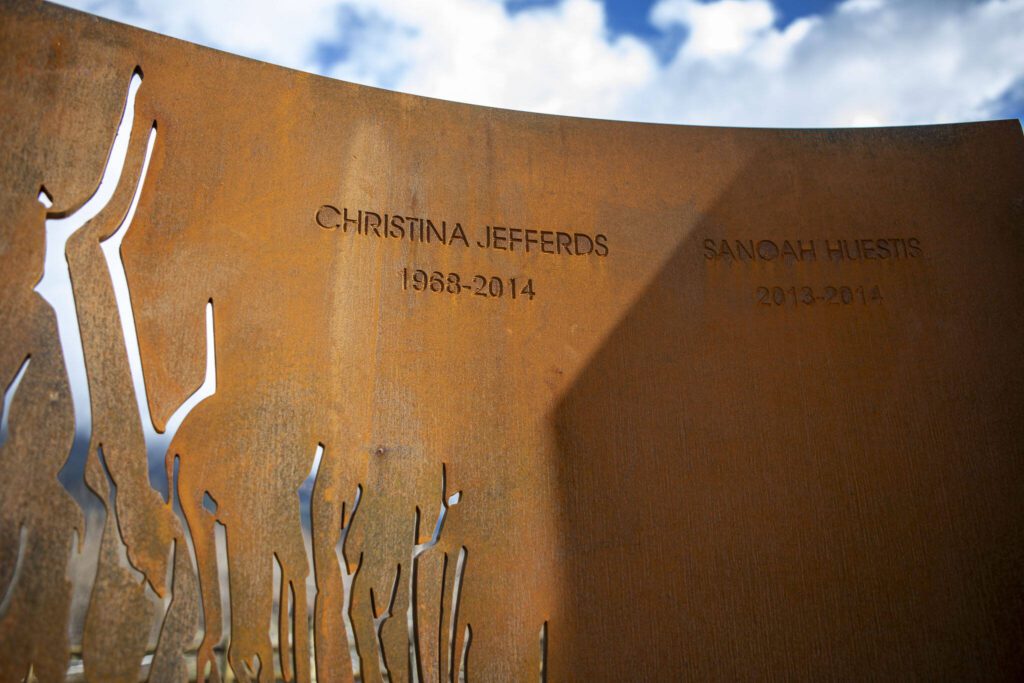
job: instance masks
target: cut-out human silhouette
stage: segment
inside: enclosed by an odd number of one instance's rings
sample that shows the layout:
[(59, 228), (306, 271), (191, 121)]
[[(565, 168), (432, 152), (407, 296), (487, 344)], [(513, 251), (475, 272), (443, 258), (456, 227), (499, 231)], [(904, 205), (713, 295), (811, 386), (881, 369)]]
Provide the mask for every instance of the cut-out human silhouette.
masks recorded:
[[(125, 627), (125, 620), (147, 610), (157, 614), (154, 597), (135, 596), (136, 605), (120, 616), (108, 606), (116, 596), (134, 597), (138, 589), (136, 577), (118, 565), (120, 556), (109, 549), (123, 542), (128, 560), (160, 599), (167, 595), (168, 558), (173, 558), (174, 600), (164, 622), (152, 671), (167, 675), (185, 672), (184, 655), (197, 625), (197, 588), (183, 529), (171, 507), (170, 499), (166, 504), (151, 485), (148, 473), (147, 445), (140, 413), (133, 385), (125, 337), (112, 276), (100, 245), (116, 232), (127, 230), (131, 209), (141, 192), (156, 131), (151, 119), (133, 115), (133, 100), (141, 84), (141, 73), (137, 70), (132, 80), (119, 135), (130, 135), (122, 157), (112, 152), (103, 181), (117, 163), (123, 164), (109, 199), (100, 211), (68, 238), (66, 252), (81, 343), (89, 381), (91, 428), (88, 451), (91, 465), (101, 451), (103, 468), (117, 489), (117, 497), (104, 494), (106, 479), (86, 470), (86, 479), (116, 521), (116, 526), (106, 525), (86, 623), (83, 652), (87, 673), (97, 676), (96, 666), (106, 667), (99, 677), (109, 681), (115, 677), (111, 662), (140, 662), (149, 644), (147, 638), (123, 639), (104, 637), (107, 632)], [(131, 630), (147, 634), (152, 617)], [(127, 678), (137, 676), (138, 664), (122, 673)]]
[[(45, 244), (44, 223), (47, 209), (37, 201), (40, 185), (28, 185), (20, 196), (4, 195), (10, 204), (3, 213), (8, 224), (2, 230), (0, 257), (0, 326), (5, 332), (4, 344), (0, 344), (0, 381), (7, 390), (17, 389), (9, 399), (8, 436), (0, 451), (0, 481), (4, 481), (4, 494), (0, 499), (0, 592), (4, 596), (0, 624), (0, 681), (21, 681), (31, 670), (41, 682), (64, 680), (69, 654), (67, 624), (71, 602), (71, 585), (65, 575), (76, 532), (81, 546), (85, 529), (82, 511), (59, 482), (58, 475), (68, 457), (74, 439), (75, 423), (70, 389), (53, 308), (33, 289), (42, 273)], [(16, 388), (11, 385), (27, 359), (28, 364)]]

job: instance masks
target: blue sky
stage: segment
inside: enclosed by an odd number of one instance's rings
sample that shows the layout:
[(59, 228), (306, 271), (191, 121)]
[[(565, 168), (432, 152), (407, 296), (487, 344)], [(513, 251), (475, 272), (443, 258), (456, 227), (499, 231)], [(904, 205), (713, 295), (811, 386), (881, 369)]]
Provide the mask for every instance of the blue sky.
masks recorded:
[[(667, 35), (652, 24), (650, 20), (651, 9), (657, 4), (657, 0), (603, 0), (609, 29), (615, 35), (632, 34), (650, 43), (664, 60), (685, 36), (685, 32), (678, 31), (671, 35)], [(825, 1), (797, 0), (774, 0), (773, 4), (777, 13), (775, 24), (781, 28), (798, 18), (818, 15), (829, 12), (838, 4), (838, 0)], [(507, 5), (513, 12), (522, 8), (558, 5), (558, 0), (508, 0)]]
[[(605, 0), (605, 8), (611, 30), (618, 33), (630, 33), (651, 40), (658, 40), (659, 32), (649, 21), (649, 14), (657, 0)], [(804, 0), (777, 0), (773, 3), (779, 14), (779, 22), (784, 24), (801, 17), (829, 11), (836, 5), (837, 1), (819, 2)], [(558, 4), (557, 0), (512, 0), (508, 3), (511, 8)]]
[(66, 4), (107, 17), (227, 51), (336, 78), (445, 99), (540, 112), (642, 121), (715, 125), (800, 127), (921, 124), (1024, 116), (1024, 0), (505, 0), (249, 0), (243, 3), (224, 0), (67, 0)]

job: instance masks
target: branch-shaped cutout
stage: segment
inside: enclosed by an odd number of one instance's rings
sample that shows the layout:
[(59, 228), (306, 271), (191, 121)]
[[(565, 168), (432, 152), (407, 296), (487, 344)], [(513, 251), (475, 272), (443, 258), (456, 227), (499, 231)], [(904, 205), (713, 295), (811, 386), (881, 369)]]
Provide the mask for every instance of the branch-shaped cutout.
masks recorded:
[(373, 588), (370, 589), (370, 600), (379, 658), (379, 664), (382, 680), (386, 683), (390, 683), (391, 678), (386, 659), (386, 655), (382, 638), (382, 631), (384, 624), (392, 615), (401, 573), (401, 563), (396, 566), (396, 572), (386, 609), (383, 613), (378, 613)]
[(547, 679), (547, 657), (548, 635), (548, 622), (544, 621), (540, 630), (539, 643), (540, 654), (539, 661), (539, 675), (540, 683), (546, 683)]
[[(413, 524), (413, 555), (409, 575), (409, 613), (408, 617), (409, 635), (409, 674), (413, 683), (419, 683), (423, 676), (423, 672), (420, 660), (419, 600), (417, 594), (417, 584), (418, 576), (417, 563), (420, 556), (435, 546), (440, 539), (449, 507), (458, 505), (463, 493), (459, 490), (451, 496), (447, 495), (447, 467), (441, 462), (441, 493), (440, 508), (437, 512), (437, 518), (434, 522), (434, 529), (430, 538), (423, 542), (420, 541), (420, 508), (417, 506)], [(443, 578), (440, 586), (443, 594)]]
[(346, 552), (346, 543), (362, 497), (363, 490), (361, 485), (357, 485), (355, 496), (346, 522), (346, 501), (342, 502), (339, 539), (335, 547), (335, 551), (341, 570), (343, 589), (343, 603), (342, 614), (348, 641), (349, 653), (353, 671), (353, 679), (358, 682), (362, 680), (361, 658), (351, 613), (355, 579), (363, 563), (363, 553), (360, 552), (358, 560), (354, 566), (349, 563)]
[(464, 631), (463, 646), (460, 660), (459, 675), (458, 679), (460, 683), (465, 683), (468, 679), (468, 657), (472, 639), (472, 629), (470, 624), (467, 624)]
[(268, 633), (272, 646), (276, 643), (281, 674), (281, 678), (285, 681), (291, 681), (291, 666), (292, 662), (290, 657), (288, 620), (290, 601), (291, 596), (286, 574), (282, 567), (279, 555), (275, 552), (271, 554), (272, 560), (273, 583), (278, 591), (272, 605)]
[(443, 554), (442, 561), (438, 611), (438, 618), (436, 638), (436, 664), (439, 681), (443, 672), (444, 636), (444, 618), (445, 596), (449, 564), (449, 556), (447, 552)]
[(462, 492), (458, 491), (447, 497), (446, 486), (446, 465), (442, 463), (441, 492), (441, 499), (440, 508), (431, 538), (424, 542), (419, 542), (419, 526), (420, 512), (417, 506), (415, 518), (415, 545), (413, 555), (413, 560), (435, 546), (438, 542), (442, 532), (449, 508), (460, 503)]
[[(449, 683), (454, 683), (456, 634), (462, 586), (468, 554), (466, 547), (461, 546), (456, 565), (455, 580), (452, 599), (451, 615), (449, 625), (448, 679)], [(464, 643), (463, 658), (467, 657), (468, 649)]]
[(419, 507), (415, 508), (413, 531), (413, 547), (409, 575), (409, 601), (407, 618), (410, 673), (410, 680), (414, 683), (420, 683), (422, 676), (422, 668), (420, 660), (418, 605), (418, 558), (438, 544), (443, 530), (449, 508), (457, 504), (461, 499), (461, 490), (448, 497), (447, 487), (446, 464), (442, 464), (440, 508), (436, 519), (431, 537), (424, 541), (420, 541), (420, 530), (421, 512)]

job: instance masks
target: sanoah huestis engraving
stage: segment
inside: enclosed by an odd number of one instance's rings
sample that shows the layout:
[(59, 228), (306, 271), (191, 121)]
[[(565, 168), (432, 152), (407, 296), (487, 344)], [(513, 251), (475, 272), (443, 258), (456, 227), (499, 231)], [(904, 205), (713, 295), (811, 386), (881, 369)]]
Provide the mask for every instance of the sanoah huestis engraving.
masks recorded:
[(743, 263), (782, 261), (787, 262), (828, 261), (895, 260), (920, 258), (924, 254), (921, 240), (915, 236), (895, 238), (847, 239), (728, 239), (704, 238), (703, 243), (703, 257), (708, 261), (716, 262)]

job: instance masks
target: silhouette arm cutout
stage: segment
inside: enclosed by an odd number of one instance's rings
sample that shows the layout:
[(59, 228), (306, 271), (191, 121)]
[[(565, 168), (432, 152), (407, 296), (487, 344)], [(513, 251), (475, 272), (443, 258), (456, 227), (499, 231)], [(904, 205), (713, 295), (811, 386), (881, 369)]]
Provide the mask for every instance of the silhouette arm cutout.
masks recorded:
[(138, 184), (143, 181), (141, 172), (144, 164), (149, 138), (149, 134), (155, 125), (153, 121), (144, 117), (136, 116), (130, 135), (129, 146), (121, 173), (113, 195), (101, 211), (94, 217), (75, 235), (71, 239), (87, 239), (99, 242), (109, 238), (121, 225), (129, 212)]

